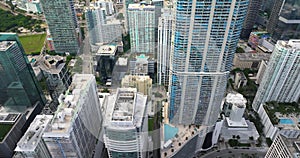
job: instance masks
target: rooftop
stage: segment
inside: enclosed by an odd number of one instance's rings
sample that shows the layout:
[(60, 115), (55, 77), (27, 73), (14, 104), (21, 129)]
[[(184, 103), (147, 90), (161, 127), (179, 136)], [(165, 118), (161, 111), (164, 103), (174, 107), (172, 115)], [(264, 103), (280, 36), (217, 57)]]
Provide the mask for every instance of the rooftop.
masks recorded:
[(66, 92), (65, 94), (61, 94), (59, 98), (59, 105), (52, 120), (50, 126), (52, 127), (46, 132), (45, 132), (44, 136), (49, 137), (55, 136), (53, 137), (69, 136), (69, 132), (71, 128), (73, 121), (78, 115), (76, 115), (76, 112), (80, 110), (82, 104), (79, 104), (81, 97), (84, 92), (88, 90), (88, 86), (94, 77), (94, 75), (90, 74), (76, 74), (73, 78), (72, 84), (71, 84), (69, 88)]
[(134, 88), (118, 88), (116, 94), (107, 97), (107, 100), (105, 101), (106, 107), (106, 126), (123, 127), (140, 127), (146, 110), (147, 98), (147, 96), (146, 96), (136, 92), (138, 91)]
[(258, 61), (265, 60), (269, 60), (269, 59), (271, 55), (272, 54), (264, 53), (236, 53), (235, 56), (236, 57), (240, 60), (249, 61)]
[(14, 41), (0, 41), (0, 51), (5, 51), (9, 48), (14, 44), (17, 42)]
[(149, 5), (141, 3), (139, 4), (140, 3), (136, 3), (134, 4), (129, 4), (128, 9), (129, 10), (148, 10), (152, 11), (150, 10), (154, 11), (155, 7), (156, 6), (150, 5)]
[(300, 120), (300, 109), (298, 104), (296, 103), (283, 103), (271, 102), (267, 102), (265, 106), (264, 104), (264, 108), (270, 119), (273, 125), (276, 125), (278, 128), (283, 129), (294, 129), (299, 130), (300, 128), (300, 124), (299, 126)]
[(225, 99), (226, 99), (226, 102), (231, 103), (236, 106), (242, 108), (246, 107), (247, 100), (244, 98), (242, 94), (236, 93), (238, 94), (231, 93), (227, 94), (227, 95)]
[[(300, 157), (300, 131), (280, 131), (280, 135), (285, 144), (287, 148), (294, 157)], [(285, 133), (290, 133), (294, 135), (291, 137), (286, 135)]]
[(300, 40), (292, 39), (288, 41), (279, 41), (276, 43), (283, 47), (287, 48), (300, 49)]
[(16, 151), (34, 151), (36, 148), (41, 139), (42, 135), (46, 129), (47, 129), (48, 125), (53, 117), (53, 115), (37, 115), (33, 122), (32, 122), (24, 135), (19, 141), (15, 150)]
[(11, 129), (21, 114), (19, 113), (0, 113), (0, 130), (1, 128), (0, 133), (0, 142), (4, 139)]
[(102, 47), (101, 45), (97, 52), (97, 55), (104, 56), (114, 56), (117, 50), (117, 47), (114, 45), (103, 45)]
[(54, 56), (46, 55), (46, 56), (39, 58), (37, 58), (37, 62), (36, 66), (38, 66), (44, 71), (46, 71), (52, 74), (56, 74), (60, 73), (63, 68), (64, 68), (65, 64), (66, 57), (58, 56), (59, 55)]

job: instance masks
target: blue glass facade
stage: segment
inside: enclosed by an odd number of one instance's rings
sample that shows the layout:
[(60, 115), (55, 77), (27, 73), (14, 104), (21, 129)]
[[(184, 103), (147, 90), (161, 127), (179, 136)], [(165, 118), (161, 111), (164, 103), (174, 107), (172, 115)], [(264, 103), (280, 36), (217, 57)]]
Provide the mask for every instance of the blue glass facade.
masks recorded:
[(32, 68), (27, 58), (19, 40), (16, 34), (10, 33), (0, 33), (0, 105), (12, 111), (24, 112), (29, 107), (34, 107), (37, 102), (39, 102), (41, 106), (45, 105), (45, 99), (36, 78)]
[(227, 81), (227, 77), (232, 65), (232, 62), (239, 37), (247, 10), (248, 0), (206, 0), (202, 1), (190, 0), (178, 0), (175, 6), (176, 13), (175, 18), (175, 26), (172, 51), (171, 52), (171, 82), (169, 87), (170, 93), (170, 98), (169, 117), (172, 123), (177, 124), (188, 124), (211, 125), (215, 122), (219, 113), (222, 99), (224, 95)]

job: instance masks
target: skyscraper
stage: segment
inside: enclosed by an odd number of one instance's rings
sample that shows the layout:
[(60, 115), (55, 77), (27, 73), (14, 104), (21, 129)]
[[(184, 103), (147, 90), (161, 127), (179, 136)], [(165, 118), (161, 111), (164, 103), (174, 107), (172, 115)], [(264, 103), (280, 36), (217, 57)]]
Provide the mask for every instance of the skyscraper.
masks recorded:
[(34, 72), (26, 56), (22, 46), (16, 34), (12, 33), (0, 33), (0, 106), (4, 106), (4, 107), (13, 111), (23, 112), (29, 107), (33, 107), (38, 101), (41, 105), (45, 105), (45, 99), (42, 92), (34, 73)]
[(102, 118), (99, 99), (97, 94), (97, 90), (95, 77), (91, 74), (75, 74), (71, 85), (68, 91), (64, 95), (62, 94), (59, 99), (60, 104), (57, 109), (58, 109), (52, 119), (48, 129), (43, 133), (43, 139), (52, 157), (76, 157), (81, 158), (92, 157), (97, 141), (100, 136), (100, 133), (102, 125)]
[(157, 63), (158, 83), (167, 86), (169, 83), (169, 77), (170, 57), (171, 46), (172, 32), (172, 28), (173, 18), (172, 9), (170, 8), (165, 8), (160, 18), (159, 17), (158, 28), (158, 40), (157, 53), (158, 51), (157, 59)]
[[(101, 44), (105, 44), (117, 41), (121, 41), (122, 39), (122, 28), (121, 23), (119, 20), (115, 19), (113, 15), (112, 16), (108, 16), (110, 11), (112, 15), (112, 11), (108, 9), (104, 8), (105, 7), (109, 4), (102, 6), (100, 6), (100, 4), (94, 2), (87, 10), (86, 12), (86, 16), (88, 27), (90, 42), (93, 45), (103, 43)], [(105, 4), (107, 3), (102, 2)]]
[(243, 23), (247, 10), (248, 4), (248, 0), (220, 1), (210, 0), (204, 1), (188, 0), (178, 0), (174, 7), (175, 11), (175, 24), (173, 28), (173, 34), (171, 55), (170, 82), (169, 86), (170, 96), (169, 116), (171, 123), (178, 124), (196, 124), (206, 126), (212, 126), (216, 121), (220, 110), (221, 102), (224, 96), (228, 75), (232, 65), (232, 62)]
[(136, 92), (138, 91), (134, 88), (119, 88), (116, 94), (107, 97), (104, 103), (104, 107), (106, 115), (105, 119), (104, 128), (104, 141), (110, 158), (118, 158), (122, 157), (127, 158), (143, 158), (147, 157), (148, 129), (147, 104), (147, 96)]
[(247, 14), (244, 22), (243, 27), (241, 34), (241, 38), (243, 38), (248, 39), (251, 32), (256, 21), (257, 15), (258, 15), (260, 6), (261, 6), (262, 0), (249, 0), (249, 4)]
[(273, 52), (269, 61), (260, 85), (257, 92), (252, 105), (255, 110), (258, 110), (259, 106), (263, 103), (270, 101), (287, 102), (298, 102), (300, 95), (300, 90), (299, 92), (300, 86), (300, 40), (289, 40), (288, 42), (282, 41), (278, 41)]
[(47, 23), (49, 27), (50, 32), (53, 39), (54, 46), (57, 53), (63, 53), (68, 52), (72, 54), (77, 54), (79, 50), (80, 43), (81, 37), (76, 15), (76, 13), (74, 7), (74, 1), (72, 0), (41, 0), (42, 5)]
[(46, 102), (45, 98), (39, 86), (33, 70), (26, 56), (22, 46), (16, 34), (12, 33), (0, 33), (0, 116), (0, 157), (11, 157), (14, 149), (18, 141), (21, 137), (24, 131), (35, 117), (39, 113), (40, 113)]
[(150, 5), (146, 5), (141, 3), (142, 4), (129, 4), (128, 9), (128, 13), (127, 11), (128, 16), (129, 30), (130, 38), (131, 52), (134, 53), (146, 53), (144, 54), (155, 53), (155, 6)]
[(267, 30), (271, 35), (273, 40), (275, 41), (279, 40), (300, 39), (300, 1), (296, 0), (275, 0), (272, 8), (271, 13), (268, 24), (267, 25)]

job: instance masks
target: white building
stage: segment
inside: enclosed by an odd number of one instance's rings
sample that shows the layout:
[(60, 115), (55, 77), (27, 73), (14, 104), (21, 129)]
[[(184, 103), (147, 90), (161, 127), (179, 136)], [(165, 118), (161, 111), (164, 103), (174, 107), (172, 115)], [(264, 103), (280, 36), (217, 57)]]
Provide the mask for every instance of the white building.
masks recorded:
[(130, 38), (131, 52), (134, 53), (141, 53), (150, 54), (148, 53), (154, 54), (155, 52), (155, 6), (150, 5), (138, 4), (129, 4), (128, 9), (128, 22)]
[(300, 59), (300, 40), (289, 40), (288, 42), (282, 41), (278, 41), (272, 54), (262, 80), (255, 97), (252, 105), (254, 110), (258, 110), (260, 105), (267, 101), (290, 102), (298, 102), (300, 95), (300, 65), (299, 67)]
[(169, 82), (169, 78), (170, 56), (171, 47), (172, 31), (172, 26), (173, 20), (172, 9), (168, 8), (165, 8), (161, 10), (163, 12), (161, 16), (158, 21), (158, 40), (157, 53), (158, 51), (157, 60), (157, 64), (158, 82), (159, 84), (167, 86)]
[(250, 137), (251, 137), (256, 141), (259, 137), (259, 133), (258, 133), (254, 124), (248, 120), (246, 120), (243, 116), (246, 106), (246, 104), (247, 100), (240, 94), (236, 94), (230, 93), (226, 96), (224, 106), (229, 106), (226, 108), (231, 109), (230, 112), (229, 117), (226, 117), (221, 129), (221, 134), (220, 138), (226, 140), (224, 141), (228, 141), (234, 137), (239, 137), (239, 142), (244, 142), (246, 143), (250, 141)]
[(53, 115), (37, 115), (36, 117), (30, 125), (26, 132), (23, 136), (19, 141), (16, 148), (15, 147), (15, 152), (22, 157), (27, 158), (51, 158), (50, 152), (49, 151), (46, 145), (42, 139), (42, 136), (45, 130), (47, 130), (51, 121), (53, 117)]
[(147, 107), (147, 96), (137, 93), (137, 90), (133, 88), (118, 88), (117, 93), (107, 97), (104, 104), (105, 111), (104, 136), (104, 141), (110, 158), (128, 157), (133, 158), (145, 158), (147, 154), (148, 134), (147, 135), (148, 130)]
[(97, 92), (96, 83), (95, 77), (91, 74), (75, 74), (71, 85), (68, 91), (64, 95), (62, 94), (59, 99), (60, 104), (51, 122), (49, 130), (44, 132), (43, 139), (47, 146), (50, 152), (52, 157), (78, 157), (80, 158), (91, 157), (95, 148), (98, 138), (100, 138), (100, 133), (102, 122), (102, 117), (101, 113), (99, 100)]
[(300, 156), (300, 136), (299, 138), (300, 133), (299, 131), (297, 132), (288, 132), (288, 135), (285, 133), (284, 132), (277, 135), (275, 139), (267, 152), (267, 153), (265, 156), (265, 158), (299, 158)]
[(42, 7), (40, 3), (40, 0), (17, 0), (16, 3), (17, 7), (20, 9), (30, 13), (30, 12), (35, 13), (41, 13), (43, 12)]
[(112, 42), (118, 42), (122, 40), (122, 29), (121, 22), (114, 17), (114, 11), (110, 9), (109, 10), (110, 3), (103, 3), (98, 1), (93, 3), (87, 8), (86, 12), (86, 16), (88, 27), (88, 31), (89, 35), (90, 43), (92, 46), (92, 50), (97, 49), (97, 45), (108, 44)]

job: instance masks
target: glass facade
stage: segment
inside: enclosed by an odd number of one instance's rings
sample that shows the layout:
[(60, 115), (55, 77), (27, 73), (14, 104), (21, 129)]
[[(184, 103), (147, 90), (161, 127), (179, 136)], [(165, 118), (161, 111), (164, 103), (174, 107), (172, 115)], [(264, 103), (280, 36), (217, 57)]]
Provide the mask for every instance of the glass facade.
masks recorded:
[(13, 111), (24, 112), (28, 107), (32, 107), (38, 102), (43, 105), (45, 104), (45, 99), (41, 90), (39, 86), (36, 78), (32, 68), (27, 58), (19, 40), (16, 34), (10, 33), (1, 33), (0, 36), (0, 97), (0, 105), (4, 106)]
[(248, 5), (248, 0), (207, 0), (203, 1), (189, 0), (178, 0), (174, 9), (176, 13), (175, 18), (175, 24), (173, 34), (171, 56), (171, 64), (170, 73), (171, 77), (169, 86), (170, 96), (169, 117), (172, 123), (177, 124), (186, 124), (213, 125), (215, 122), (219, 113), (222, 99), (224, 95), (229, 72), (231, 68), (234, 55)]
[(50, 32), (53, 39), (54, 46), (57, 53), (63, 53), (68, 52), (72, 54), (77, 54), (77, 53), (79, 49), (80, 38), (80, 34), (76, 15), (75, 13), (74, 4), (73, 0), (41, 0), (46, 20), (49, 27)]

